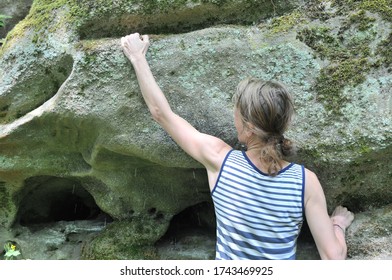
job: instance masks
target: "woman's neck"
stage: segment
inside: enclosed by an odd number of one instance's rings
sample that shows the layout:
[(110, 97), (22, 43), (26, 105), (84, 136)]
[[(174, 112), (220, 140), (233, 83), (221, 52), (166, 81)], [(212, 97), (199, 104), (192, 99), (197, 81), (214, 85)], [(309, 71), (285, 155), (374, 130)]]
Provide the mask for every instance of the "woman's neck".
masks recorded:
[[(262, 156), (262, 149), (265, 147), (266, 143), (262, 143), (258, 142), (260, 143), (253, 143), (252, 145), (248, 146), (247, 145), (246, 154), (253, 164), (264, 173), (268, 173), (268, 169), (269, 165)], [(290, 163), (282, 159), (280, 159), (278, 163), (282, 169), (289, 165)]]

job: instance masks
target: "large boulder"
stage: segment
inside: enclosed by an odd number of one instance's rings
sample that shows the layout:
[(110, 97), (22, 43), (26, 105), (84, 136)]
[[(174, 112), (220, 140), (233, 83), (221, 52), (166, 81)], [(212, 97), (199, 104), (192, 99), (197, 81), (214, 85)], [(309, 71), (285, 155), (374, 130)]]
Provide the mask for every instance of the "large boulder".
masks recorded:
[[(153, 246), (168, 230), (174, 217), (187, 209), (197, 209), (198, 224), (213, 228), (213, 216), (206, 174), (202, 166), (185, 154), (151, 118), (142, 98), (133, 69), (123, 54), (120, 45), (120, 37), (135, 31), (150, 33), (151, 43), (148, 58), (153, 72), (174, 110), (201, 131), (220, 137), (232, 145), (238, 145), (232, 119), (231, 97), (238, 82), (248, 76), (280, 80), (292, 90), (295, 100), (296, 118), (287, 135), (298, 144), (298, 154), (292, 160), (305, 165), (317, 173), (326, 193), (329, 211), (337, 204), (343, 204), (355, 212), (378, 211), (392, 203), (391, 172), (392, 105), (390, 67), (391, 23), (382, 5), (372, 5), (367, 1), (344, 4), (314, 1), (306, 5), (298, 1), (118, 1), (53, 1), (35, 0), (29, 15), (9, 33), (0, 55), (0, 226), (9, 233), (14, 229), (20, 233), (21, 229), (54, 222), (102, 218), (110, 222), (100, 234), (86, 243), (83, 252), (83, 258), (157, 258)], [(366, 251), (355, 250), (350, 257), (366, 257)], [(352, 235), (348, 243), (355, 247), (359, 239)], [(208, 211), (201, 211), (197, 205), (204, 205)], [(372, 225), (363, 223), (361, 230)], [(384, 219), (378, 213), (376, 219)]]

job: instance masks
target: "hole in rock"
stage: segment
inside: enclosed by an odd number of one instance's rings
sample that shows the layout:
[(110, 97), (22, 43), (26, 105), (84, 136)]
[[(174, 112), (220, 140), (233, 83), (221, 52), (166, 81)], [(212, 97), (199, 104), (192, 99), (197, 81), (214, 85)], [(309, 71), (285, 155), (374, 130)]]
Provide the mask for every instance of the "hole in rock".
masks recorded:
[(212, 202), (203, 202), (196, 205), (188, 207), (173, 217), (171, 221), (168, 229), (164, 236), (154, 244), (161, 259), (182, 259), (186, 260), (195, 259), (213, 259), (215, 255), (215, 246), (216, 238), (215, 234), (216, 224), (214, 210)]
[(208, 202), (202, 202), (202, 203), (189, 207), (184, 210), (173, 217), (170, 223), (170, 225), (167, 231), (160, 241), (168, 241), (175, 242), (185, 237), (190, 234), (199, 233), (199, 234), (208, 235), (214, 238), (215, 232), (215, 216), (213, 207), (212, 203)]
[(31, 178), (25, 181), (25, 191), (19, 207), (18, 220), (21, 225), (26, 226), (41, 223), (49, 223), (61, 221), (88, 220), (94, 220), (107, 215), (100, 210), (91, 194), (84, 189), (80, 182), (74, 180), (56, 177), (41, 176)]

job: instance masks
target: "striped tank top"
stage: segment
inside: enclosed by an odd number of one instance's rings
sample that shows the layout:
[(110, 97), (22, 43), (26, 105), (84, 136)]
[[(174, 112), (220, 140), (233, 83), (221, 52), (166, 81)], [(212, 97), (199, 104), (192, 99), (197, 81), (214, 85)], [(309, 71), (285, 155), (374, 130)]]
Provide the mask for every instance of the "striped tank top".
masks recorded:
[(295, 259), (297, 240), (303, 222), (304, 200), (304, 166), (292, 163), (283, 169), (274, 177), (269, 176), (258, 169), (243, 151), (231, 150), (226, 157), (221, 168), (216, 184), (212, 192), (212, 199), (214, 203), (217, 227), (216, 259)]

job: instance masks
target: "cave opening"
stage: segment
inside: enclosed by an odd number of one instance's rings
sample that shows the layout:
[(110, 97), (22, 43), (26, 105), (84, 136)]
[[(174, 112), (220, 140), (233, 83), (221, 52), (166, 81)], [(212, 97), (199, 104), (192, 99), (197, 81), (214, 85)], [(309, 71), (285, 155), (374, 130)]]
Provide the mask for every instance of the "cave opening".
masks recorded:
[(216, 225), (214, 210), (213, 206), (211, 202), (204, 202), (191, 206), (185, 209), (173, 217), (170, 224), (167, 234), (172, 235), (180, 235), (182, 231), (197, 230), (215, 233), (215, 229)]
[(104, 215), (108, 217), (98, 206), (90, 193), (78, 181), (70, 179), (50, 176), (40, 176), (27, 179), (25, 185), (17, 217), (19, 224), (23, 226), (45, 223), (50, 223), (62, 221), (90, 220), (94, 220)]
[(215, 235), (216, 225), (214, 209), (211, 201), (206, 201), (186, 208), (171, 219), (168, 229), (164, 235), (155, 244), (160, 259), (182, 259), (186, 260), (213, 259), (215, 252), (215, 245), (216, 239)]

